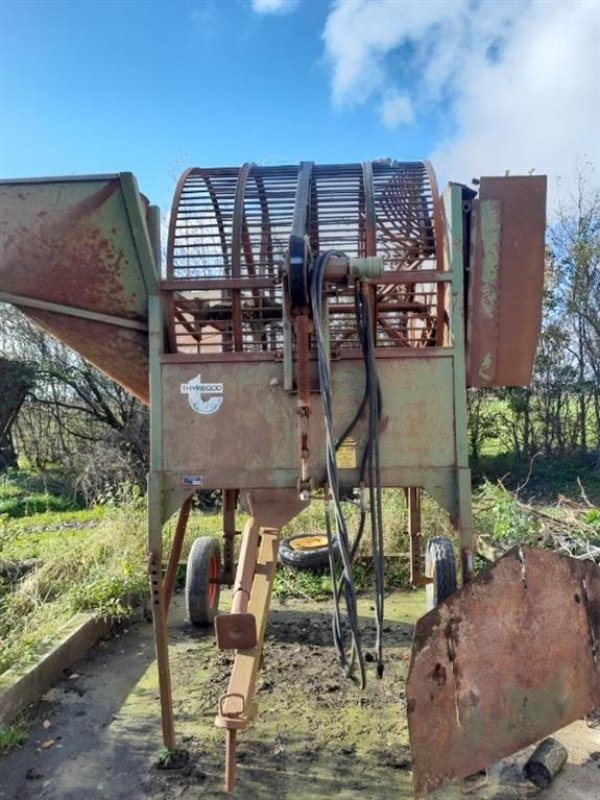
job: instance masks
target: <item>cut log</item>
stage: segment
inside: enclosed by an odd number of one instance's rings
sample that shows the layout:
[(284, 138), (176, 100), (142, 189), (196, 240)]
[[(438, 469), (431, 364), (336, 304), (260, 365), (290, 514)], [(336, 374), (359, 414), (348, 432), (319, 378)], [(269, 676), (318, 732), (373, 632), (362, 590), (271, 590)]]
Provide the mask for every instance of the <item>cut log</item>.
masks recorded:
[(554, 778), (562, 769), (567, 761), (568, 755), (567, 751), (561, 743), (554, 739), (549, 737), (542, 741), (535, 750), (524, 766), (523, 771), (525, 777), (541, 789), (547, 788)]

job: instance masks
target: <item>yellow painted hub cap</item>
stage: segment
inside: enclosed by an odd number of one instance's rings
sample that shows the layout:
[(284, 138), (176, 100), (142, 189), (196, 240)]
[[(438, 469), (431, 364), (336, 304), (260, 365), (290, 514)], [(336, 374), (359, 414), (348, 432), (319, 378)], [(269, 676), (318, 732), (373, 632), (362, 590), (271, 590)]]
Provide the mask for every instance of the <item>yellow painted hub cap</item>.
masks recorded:
[(307, 535), (307, 536), (295, 539), (289, 543), (291, 548), (292, 549), (298, 551), (311, 550), (326, 547), (328, 543), (327, 537), (323, 535)]

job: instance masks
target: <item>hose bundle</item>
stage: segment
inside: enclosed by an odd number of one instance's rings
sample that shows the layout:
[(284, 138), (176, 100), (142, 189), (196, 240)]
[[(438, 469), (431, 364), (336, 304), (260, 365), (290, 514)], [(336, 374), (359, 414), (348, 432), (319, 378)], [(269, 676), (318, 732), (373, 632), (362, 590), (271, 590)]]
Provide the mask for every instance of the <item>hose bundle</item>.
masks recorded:
[[(318, 360), (318, 369), (325, 424), (328, 489), (325, 501), (325, 515), (333, 593), (333, 607), (332, 626), (334, 643), (342, 669), (351, 678), (358, 669), (360, 686), (364, 687), (366, 681), (365, 666), (359, 631), (356, 592), (352, 576), (352, 564), (363, 534), (366, 518), (366, 512), (362, 503), (358, 532), (351, 543), (341, 502), (336, 457), (336, 451), (353, 430), (367, 407), (368, 413), (368, 429), (367, 442), (361, 457), (359, 476), (361, 488), (368, 482), (369, 502), (375, 583), (376, 658), (378, 677), (383, 675), (382, 641), (384, 590), (383, 534), (379, 445), (379, 422), (381, 414), (381, 396), (376, 372), (372, 316), (368, 296), (357, 283), (355, 294), (355, 312), (365, 371), (365, 389), (355, 416), (339, 438), (335, 441), (333, 431), (333, 407), (328, 344), (325, 327), (323, 284), (326, 264), (330, 258), (344, 255), (333, 250), (319, 255), (311, 271), (310, 292)], [(334, 551), (331, 518), (332, 507), (338, 546), (339, 557)], [(344, 635), (341, 610), (342, 597), (345, 603), (347, 636)]]

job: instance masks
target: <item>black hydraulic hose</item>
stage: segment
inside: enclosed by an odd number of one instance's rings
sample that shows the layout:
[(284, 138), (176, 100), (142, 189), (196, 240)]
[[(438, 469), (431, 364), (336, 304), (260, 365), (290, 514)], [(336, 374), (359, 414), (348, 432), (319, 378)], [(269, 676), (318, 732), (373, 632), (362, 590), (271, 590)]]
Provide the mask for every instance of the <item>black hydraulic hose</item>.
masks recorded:
[[(342, 571), (341, 585), (338, 589), (331, 543), (331, 526), (328, 524), (328, 537), (330, 544), (330, 566), (332, 570), (332, 581), (334, 585), (334, 613), (333, 628), (334, 642), (342, 666), (348, 676), (352, 676), (356, 665), (358, 665), (361, 686), (364, 687), (366, 678), (364, 660), (360, 643), (356, 594), (351, 571), (351, 551), (346, 523), (341, 505), (333, 428), (332, 400), (328, 344), (325, 340), (322, 314), (324, 269), (328, 259), (341, 254), (331, 251), (321, 255), (317, 260), (311, 273), (311, 302), (315, 327), (319, 375), (325, 423), (326, 441), (326, 463), (330, 494), (334, 512)], [(350, 637), (350, 658), (346, 656), (340, 613), (340, 598), (342, 594), (345, 600), (347, 621)]]
[(361, 296), (360, 311), (360, 325), (363, 334), (361, 338), (368, 379), (369, 397), (368, 441), (369, 441), (368, 453), (369, 497), (374, 571), (375, 575), (374, 602), (375, 606), (377, 671), (380, 678), (383, 673), (382, 645), (384, 602), (384, 551), (379, 442), (379, 425), (381, 414), (381, 397), (377, 377), (370, 307), (366, 297)]
[[(359, 408), (339, 439), (333, 440), (333, 415), (328, 343), (325, 339), (322, 311), (324, 270), (328, 259), (340, 254), (328, 251), (318, 258), (311, 273), (310, 289), (317, 347), (318, 366), (326, 434), (326, 464), (329, 484), (325, 502), (325, 518), (329, 549), (329, 562), (332, 579), (333, 603), (332, 629), (334, 642), (341, 665), (347, 675), (352, 676), (357, 664), (359, 669), (361, 686), (365, 686), (365, 668), (359, 633), (356, 595), (351, 569), (365, 528), (366, 512), (362, 507), (357, 533), (351, 546), (341, 504), (336, 459), (336, 451), (353, 430), (363, 413), (368, 407), (368, 426), (367, 441), (360, 460), (359, 477), (361, 491), (368, 473), (369, 499), (374, 570), (375, 576), (374, 598), (375, 604), (377, 673), (380, 678), (383, 673), (382, 642), (384, 602), (384, 552), (379, 441), (379, 425), (381, 417), (382, 399), (377, 376), (371, 316), (368, 301), (358, 285), (355, 294), (355, 310), (357, 330), (365, 367), (365, 387)], [(341, 567), (341, 577), (337, 573), (331, 522), (331, 506), (333, 506)], [(350, 653), (347, 657), (340, 609), (343, 596), (346, 608), (346, 622), (350, 637)]]

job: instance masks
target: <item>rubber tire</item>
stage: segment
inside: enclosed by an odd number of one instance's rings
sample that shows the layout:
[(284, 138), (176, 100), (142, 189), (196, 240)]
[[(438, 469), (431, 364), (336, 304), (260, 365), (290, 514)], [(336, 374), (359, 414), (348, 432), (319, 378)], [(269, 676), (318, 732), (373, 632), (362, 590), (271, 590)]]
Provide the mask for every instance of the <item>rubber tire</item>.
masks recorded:
[[(278, 560), (281, 564), (299, 569), (317, 569), (325, 566), (329, 566), (329, 548), (326, 546), (310, 550), (295, 550), (291, 547), (291, 543), (297, 539), (304, 538), (309, 534), (303, 533), (292, 536), (280, 542), (278, 554)], [(337, 537), (333, 537), (333, 548), (337, 553), (338, 547)]]
[(212, 625), (218, 612), (220, 592), (220, 583), (210, 583), (211, 571), (211, 561), (213, 568), (213, 576), (215, 564), (212, 558), (216, 558), (217, 575), (221, 570), (220, 548), (216, 540), (211, 537), (199, 537), (193, 543), (188, 556), (185, 587), (185, 599), (188, 618), (194, 627), (203, 628)]
[(428, 612), (453, 594), (457, 589), (456, 567), (454, 553), (451, 541), (445, 537), (431, 537), (427, 543), (425, 561), (425, 576), (432, 579), (432, 583), (426, 584), (426, 606)]

